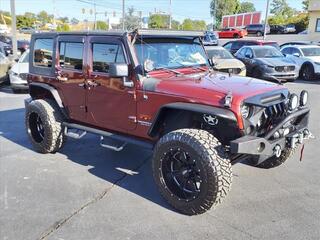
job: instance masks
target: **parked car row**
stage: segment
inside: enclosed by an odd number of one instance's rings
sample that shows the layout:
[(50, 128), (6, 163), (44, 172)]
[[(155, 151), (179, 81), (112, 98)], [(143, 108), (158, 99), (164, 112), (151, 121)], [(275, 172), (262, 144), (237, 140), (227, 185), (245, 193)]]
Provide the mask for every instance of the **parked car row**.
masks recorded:
[[(235, 74), (253, 77), (276, 82), (293, 81), (299, 77), (305, 80), (316, 80), (320, 79), (320, 47), (312, 42), (305, 41), (297, 42), (289, 42), (279, 46), (277, 42), (272, 41), (252, 40), (235, 40), (228, 42), (221, 47), (206, 47), (207, 53), (209, 58), (214, 64), (214, 68), (219, 71)], [(236, 58), (244, 64), (243, 67), (236, 63)]]
[(294, 24), (290, 24), (286, 25), (270, 25), (270, 33), (273, 34), (281, 34), (296, 33), (296, 28)]
[[(10, 54), (12, 54), (12, 38), (9, 36), (2, 34), (0, 34), (0, 52), (1, 52), (7, 56)], [(29, 48), (30, 42), (27, 40), (17, 40), (17, 47), (18, 51), (22, 54), (24, 52)]]

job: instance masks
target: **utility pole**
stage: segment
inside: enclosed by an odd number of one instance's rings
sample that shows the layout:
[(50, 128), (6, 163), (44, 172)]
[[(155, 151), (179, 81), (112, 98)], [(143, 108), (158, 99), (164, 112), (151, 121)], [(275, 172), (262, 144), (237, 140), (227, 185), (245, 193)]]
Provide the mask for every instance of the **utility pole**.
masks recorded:
[(55, 0), (52, 0), (53, 8), (53, 24), (55, 28), (56, 26), (56, 7)]
[(169, 17), (169, 29), (172, 29), (172, 0), (168, 0), (170, 1), (169, 14), (170, 14)]
[(266, 32), (268, 21), (269, 10), (269, 6), (270, 0), (267, 0), (266, 12), (265, 17), (264, 29), (263, 40), (267, 39), (266, 38)]
[(10, 0), (11, 13), (12, 21), (12, 30), (11, 28), (12, 34), (12, 39), (13, 55), (14, 59), (18, 58), (17, 57), (17, 39), (16, 26), (16, 22), (15, 5), (15, 0)]
[(97, 16), (96, 7), (96, 0), (93, 0), (94, 10), (94, 25), (93, 29), (96, 30), (96, 14)]
[(125, 30), (125, 0), (122, 0), (122, 30)]

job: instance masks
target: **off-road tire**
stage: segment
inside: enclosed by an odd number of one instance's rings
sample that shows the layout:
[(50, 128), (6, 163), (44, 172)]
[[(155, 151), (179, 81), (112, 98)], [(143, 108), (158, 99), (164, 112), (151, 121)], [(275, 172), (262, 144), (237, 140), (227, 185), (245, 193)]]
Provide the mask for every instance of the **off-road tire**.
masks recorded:
[(256, 166), (260, 168), (268, 169), (280, 166), (282, 164), (294, 154), (295, 150), (295, 147), (294, 149), (288, 148), (290, 149), (286, 149), (281, 153), (280, 157), (273, 156)]
[[(25, 123), (27, 132), (33, 146), (36, 151), (42, 153), (53, 153), (58, 151), (63, 145), (66, 139), (63, 133), (64, 128), (62, 127), (63, 117), (60, 111), (54, 101), (48, 99), (44, 100), (40, 99), (38, 100), (33, 100), (26, 108)], [(36, 121), (39, 117), (42, 123), (43, 136), (39, 135), (39, 131), (37, 130)]]
[[(208, 132), (203, 130), (193, 129), (179, 129), (166, 134), (158, 142), (154, 150), (153, 161), (152, 165), (154, 178), (161, 194), (168, 202), (172, 206), (178, 211), (187, 215), (191, 215), (202, 214), (214, 206), (218, 205), (225, 198), (231, 187), (232, 181), (232, 170), (230, 161), (218, 139)], [(173, 148), (178, 148), (180, 147), (186, 149), (195, 157), (194, 159), (201, 170), (204, 177), (202, 180), (200, 188), (200, 192), (197, 198), (190, 200), (181, 199), (170, 190), (164, 179), (162, 167), (163, 165), (162, 161), (165, 155)]]

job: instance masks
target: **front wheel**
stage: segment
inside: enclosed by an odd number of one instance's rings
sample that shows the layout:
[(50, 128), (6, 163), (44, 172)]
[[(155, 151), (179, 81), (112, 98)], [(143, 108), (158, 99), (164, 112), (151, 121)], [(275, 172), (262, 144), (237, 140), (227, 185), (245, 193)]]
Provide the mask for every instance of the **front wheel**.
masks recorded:
[(25, 121), (27, 132), (33, 146), (37, 152), (44, 153), (53, 153), (59, 150), (62, 146), (65, 141), (65, 138), (63, 132), (62, 119), (62, 115), (55, 103), (53, 101), (40, 99), (38, 100), (34, 100), (27, 106), (26, 110)]
[(256, 34), (257, 37), (261, 37), (262, 36), (262, 32), (258, 31)]
[(315, 73), (314, 68), (311, 64), (307, 64), (309, 65), (304, 65), (301, 70), (300, 75), (301, 76), (303, 80), (313, 80), (314, 78)]
[(183, 214), (192, 215), (204, 213), (212, 207), (220, 203), (227, 194), (231, 187), (232, 179), (232, 173), (231, 164), (220, 142), (212, 135), (208, 131), (193, 129), (180, 129), (169, 133), (163, 136), (159, 141), (156, 146), (153, 157), (153, 173), (155, 181), (161, 194), (169, 203), (173, 207)]

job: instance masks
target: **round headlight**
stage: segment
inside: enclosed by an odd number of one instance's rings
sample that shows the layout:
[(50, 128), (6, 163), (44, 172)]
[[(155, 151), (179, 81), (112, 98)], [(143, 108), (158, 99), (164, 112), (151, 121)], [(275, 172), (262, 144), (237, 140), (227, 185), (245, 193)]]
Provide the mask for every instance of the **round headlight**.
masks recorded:
[(307, 104), (308, 100), (308, 92), (306, 90), (302, 90), (304, 91), (301, 91), (300, 96), (300, 106), (305, 106)]
[(250, 107), (247, 105), (243, 105), (241, 108), (241, 114), (243, 118), (248, 118), (250, 114)]
[(288, 106), (290, 111), (291, 109), (291, 111), (296, 109), (298, 107), (299, 99), (297, 95), (295, 94), (291, 94), (289, 99), (289, 103)]

